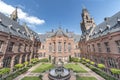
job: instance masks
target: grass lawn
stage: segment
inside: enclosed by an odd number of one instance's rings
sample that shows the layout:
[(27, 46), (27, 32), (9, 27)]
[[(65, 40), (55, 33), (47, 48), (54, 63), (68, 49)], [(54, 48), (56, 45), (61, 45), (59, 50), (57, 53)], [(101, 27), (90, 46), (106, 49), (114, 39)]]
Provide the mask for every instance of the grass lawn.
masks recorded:
[(38, 77), (25, 77), (21, 80), (42, 80)]
[(65, 66), (64, 67), (68, 69), (72, 69), (75, 73), (76, 72), (86, 73), (87, 71), (82, 68), (79, 64), (69, 63), (71, 64), (65, 64)]
[(96, 78), (92, 77), (80, 77), (78, 76), (76, 80), (98, 80)]
[(36, 73), (40, 73), (41, 71), (41, 73), (54, 67), (51, 63), (44, 63), (42, 64), (32, 71), (32, 72)]

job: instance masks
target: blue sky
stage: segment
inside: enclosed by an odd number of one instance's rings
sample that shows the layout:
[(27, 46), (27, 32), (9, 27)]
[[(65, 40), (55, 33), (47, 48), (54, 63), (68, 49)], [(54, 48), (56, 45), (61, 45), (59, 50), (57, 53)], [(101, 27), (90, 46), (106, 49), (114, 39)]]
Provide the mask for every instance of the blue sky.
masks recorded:
[[(81, 18), (82, 5), (84, 5), (88, 10), (90, 14), (94, 19), (97, 25), (103, 21), (104, 17), (108, 17), (113, 15), (119, 11), (120, 11), (120, 0), (0, 0), (0, 4), (2, 1), (2, 5), (4, 2), (5, 6), (4, 4), (2, 7), (2, 11), (0, 8), (0, 11), (3, 13), (8, 13), (8, 11), (7, 9), (7, 12), (5, 12), (6, 9), (3, 10), (4, 6), (6, 7), (5, 5), (8, 5), (11, 7), (11, 11), (9, 11), (10, 12), (17, 6), (19, 7), (22, 15), (20, 15), (20, 21), (22, 22), (26, 21), (29, 26), (32, 29), (38, 33), (44, 33), (51, 30), (52, 29), (56, 29), (61, 25), (62, 28), (65, 29), (69, 29), (69, 31), (72, 31), (78, 34), (81, 34), (80, 26)], [(23, 16), (24, 12), (26, 15), (25, 14), (23, 18)], [(1, 8), (1, 4), (0, 6)], [(19, 17), (19, 14), (18, 15)]]

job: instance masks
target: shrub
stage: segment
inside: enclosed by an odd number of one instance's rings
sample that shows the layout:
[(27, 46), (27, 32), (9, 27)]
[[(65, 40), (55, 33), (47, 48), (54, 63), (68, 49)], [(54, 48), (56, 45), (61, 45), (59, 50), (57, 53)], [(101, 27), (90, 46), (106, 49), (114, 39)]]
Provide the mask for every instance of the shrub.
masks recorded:
[(90, 61), (89, 59), (85, 59), (85, 60), (88, 64)]
[(91, 65), (92, 66), (89, 66), (90, 69), (96, 73), (101, 76), (106, 80), (118, 80), (113, 77), (109, 75), (95, 67)]
[(27, 60), (26, 62), (22, 63), (26, 66), (29, 64)]
[(34, 58), (29, 61), (34, 64), (38, 62), (40, 60), (38, 58)]
[(96, 63), (92, 61), (89, 63), (93, 65)]
[(80, 62), (83, 64), (86, 64), (86, 62), (84, 61)]
[(120, 69), (111, 68), (110, 71), (114, 74), (120, 74)]
[(49, 61), (48, 58), (44, 58), (39, 60), (41, 61), (39, 62), (48, 62)]
[(4, 68), (0, 69), (0, 75), (3, 75), (10, 72), (10, 68)]
[(16, 64), (15, 67), (17, 69), (24, 67), (23, 66), (23, 64)]
[(98, 66), (97, 64), (98, 68), (102, 69), (106, 67), (105, 66), (104, 64), (98, 64)]
[(85, 58), (82, 58), (82, 60), (85, 60)]
[(26, 68), (22, 68), (24, 69), (19, 70), (16, 72), (11, 74), (2, 80), (12, 80), (21, 74), (27, 71), (28, 70), (27, 66)]
[(72, 57), (71, 60), (73, 62), (79, 62), (81, 60), (78, 58)]

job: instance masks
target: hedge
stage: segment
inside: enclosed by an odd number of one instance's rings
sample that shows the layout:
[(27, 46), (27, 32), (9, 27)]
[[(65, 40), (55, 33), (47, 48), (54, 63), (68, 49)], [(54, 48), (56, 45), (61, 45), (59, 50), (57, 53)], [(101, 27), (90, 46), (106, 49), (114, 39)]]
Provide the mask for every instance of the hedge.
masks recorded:
[(106, 67), (105, 66), (104, 64), (98, 64), (98, 66), (97, 64), (98, 68), (102, 69)]
[(93, 71), (98, 74), (106, 80), (118, 80), (113, 77), (109, 75), (95, 67), (91, 65), (88, 67)]
[(114, 74), (120, 74), (120, 69), (111, 68), (110, 71)]

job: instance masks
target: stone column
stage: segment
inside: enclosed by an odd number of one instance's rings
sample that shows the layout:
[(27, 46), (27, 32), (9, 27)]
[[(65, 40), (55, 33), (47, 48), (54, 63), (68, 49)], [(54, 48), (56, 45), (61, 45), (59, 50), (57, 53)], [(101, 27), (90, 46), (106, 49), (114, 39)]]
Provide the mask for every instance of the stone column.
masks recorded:
[(1, 64), (2, 62), (1, 67), (3, 67), (3, 60), (5, 56), (7, 49), (9, 45), (9, 41), (10, 37), (3, 43), (2, 52), (3, 50), (3, 56), (1, 58)]
[(19, 60), (19, 64), (23, 63), (22, 62), (22, 55), (21, 53)]
[(28, 56), (28, 54), (26, 54), (25, 61), (26, 63)]
[(11, 60), (11, 62), (10, 67), (12, 73), (14, 67), (14, 63), (15, 55), (14, 55)]

